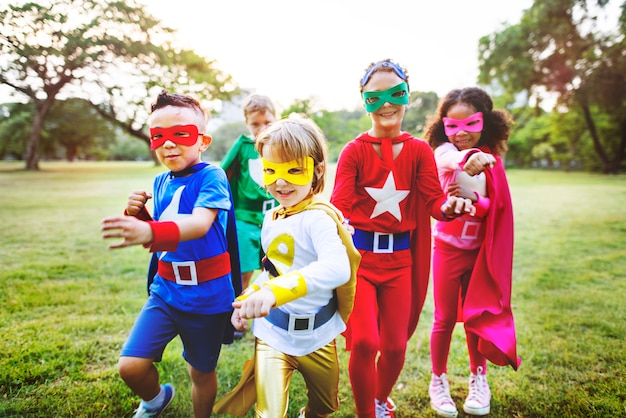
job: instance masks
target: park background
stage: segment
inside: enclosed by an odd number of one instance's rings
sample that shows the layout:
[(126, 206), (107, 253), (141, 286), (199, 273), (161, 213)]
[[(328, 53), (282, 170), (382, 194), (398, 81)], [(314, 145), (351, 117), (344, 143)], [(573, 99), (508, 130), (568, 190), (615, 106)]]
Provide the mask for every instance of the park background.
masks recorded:
[[(232, 142), (245, 129), (237, 115), (243, 96), (257, 88), (244, 87), (210, 55), (211, 37), (202, 52), (181, 41), (185, 36), (168, 29), (140, 3), (97, 0), (0, 3), (0, 215), (3, 225), (0, 241), (0, 417), (95, 417), (130, 416), (137, 402), (116, 374), (116, 361), (122, 344), (146, 296), (145, 277), (148, 255), (142, 247), (110, 252), (99, 236), (100, 219), (121, 212), (131, 189), (151, 189), (153, 176), (162, 170), (149, 152), (146, 124), (148, 106), (161, 88), (196, 95), (214, 113), (210, 132), (216, 139), (204, 158), (217, 164)], [(557, 0), (552, 2), (524, 1), (517, 18), (474, 39), (476, 60), (459, 60), (462, 42), (446, 44), (438, 54), (410, 50), (421, 59), (409, 68), (413, 95), (403, 128), (419, 137), (426, 120), (446, 90), (431, 90), (418, 74), (421, 67), (454, 67), (459, 80), (448, 79), (450, 88), (474, 83), (490, 91), (498, 107), (510, 110), (516, 121), (506, 160), (516, 219), (513, 307), (518, 331), (518, 350), (523, 362), (519, 372), (492, 366), (489, 377), (493, 392), (492, 417), (603, 417), (626, 416), (626, 335), (625, 284), (626, 180), (623, 167), (626, 138), (625, 2)], [(445, 21), (440, 30), (463, 33), (463, 25), (482, 26), (480, 9), (493, 13), (493, 1), (472, 2), (480, 11), (460, 17), (458, 7), (431, 16), (416, 2), (396, 2), (397, 7), (375, 8), (376, 2), (362, 1), (364, 9), (344, 19), (363, 20), (368, 26), (366, 43), (379, 38), (395, 47), (403, 36), (393, 37), (400, 16)], [(406, 366), (392, 395), (399, 408), (397, 417), (435, 416), (428, 405), (427, 387), (429, 379), (428, 339), (432, 317), (432, 298), (429, 294), (419, 327), (410, 344)], [(265, 25), (282, 25), (286, 15), (305, 29), (307, 9), (286, 8), (288, 3), (268, 1), (257, 26), (233, 24), (233, 31), (245, 32), (251, 48), (265, 49), (271, 73), (288, 86), (312, 84), (313, 77), (290, 65), (290, 51), (299, 46), (309, 51), (306, 41), (293, 46), (259, 40)], [(361, 107), (335, 107), (321, 102), (321, 96), (306, 95), (276, 100), (282, 117), (294, 112), (311, 117), (325, 132), (333, 162), (344, 144), (369, 126), (369, 119)], [(336, 41), (326, 47), (347, 51), (328, 61), (309, 59), (321, 80), (331, 80), (343, 68), (350, 67), (348, 83), (358, 95), (358, 76), (370, 61), (390, 57), (404, 63), (413, 58), (401, 51), (355, 61), (338, 25), (321, 27), (334, 34)], [(179, 393), (165, 417), (191, 416), (187, 374), (177, 339), (159, 366), (164, 379), (174, 382)], [(219, 366), (220, 394), (236, 384), (243, 363), (252, 352), (251, 337), (224, 348)], [(456, 329), (450, 361), (452, 395), (460, 406), (466, 391), (467, 361), (461, 326)], [(355, 416), (346, 372), (347, 353), (342, 351), (341, 407), (335, 417)], [(302, 382), (295, 379), (289, 416), (295, 416), (305, 400)], [(181, 1), (181, 8), (206, 10), (203, 2)], [(332, 3), (321, 1), (306, 7), (328, 7)], [(264, 66), (264, 59), (254, 59), (249, 66)], [(216, 41), (228, 45), (231, 33)]]

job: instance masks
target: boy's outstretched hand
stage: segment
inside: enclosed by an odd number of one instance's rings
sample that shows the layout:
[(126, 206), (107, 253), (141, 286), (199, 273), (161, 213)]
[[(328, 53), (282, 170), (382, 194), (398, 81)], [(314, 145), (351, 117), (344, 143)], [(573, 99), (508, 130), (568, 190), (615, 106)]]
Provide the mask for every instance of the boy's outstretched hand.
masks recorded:
[(149, 223), (139, 220), (132, 216), (117, 216), (103, 219), (101, 223), (102, 239), (117, 238), (123, 238), (122, 242), (112, 244), (108, 245), (110, 249), (122, 248), (127, 246), (151, 243), (154, 237)]

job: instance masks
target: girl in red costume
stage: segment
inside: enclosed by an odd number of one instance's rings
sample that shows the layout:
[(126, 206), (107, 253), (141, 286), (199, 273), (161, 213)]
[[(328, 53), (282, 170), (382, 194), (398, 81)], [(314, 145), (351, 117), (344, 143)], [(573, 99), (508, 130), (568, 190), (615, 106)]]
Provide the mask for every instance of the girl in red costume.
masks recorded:
[(447, 201), (439, 183), (433, 154), (427, 143), (401, 130), (402, 120), (409, 101), (408, 77), (405, 70), (389, 59), (370, 64), (360, 82), (365, 107), (372, 120), (372, 127), (347, 144), (339, 157), (331, 202), (341, 210), (355, 230), (353, 240), (362, 257), (357, 274), (357, 284), (354, 308), (346, 330), (347, 343), (350, 350), (349, 373), (358, 417), (394, 417), (395, 406), (389, 396), (404, 364), (407, 342), (414, 332), (426, 293), (430, 264), (430, 216), (443, 220), (474, 212), (470, 199), (449, 197)]
[(492, 98), (482, 89), (472, 87), (449, 92), (440, 104), (436, 118), (428, 124), (425, 135), (434, 150), (442, 186), (450, 194), (472, 199), (476, 208), (476, 216), (462, 216), (451, 222), (437, 222), (433, 228), (434, 244), (433, 256), (434, 320), (431, 337), (432, 378), (429, 389), (431, 405), (438, 415), (455, 418), (458, 413), (450, 394), (446, 373), (452, 334), (457, 320), (464, 322), (470, 365), (469, 393), (463, 407), (465, 413), (473, 415), (487, 415), (490, 411), (490, 392), (486, 377), (487, 360), (500, 366), (511, 365), (516, 371), (520, 362), (516, 354), (516, 340), (510, 301), (511, 295), (513, 245), (513, 216), (509, 189), (502, 162), (499, 155), (505, 151), (512, 121), (504, 110), (494, 110)]

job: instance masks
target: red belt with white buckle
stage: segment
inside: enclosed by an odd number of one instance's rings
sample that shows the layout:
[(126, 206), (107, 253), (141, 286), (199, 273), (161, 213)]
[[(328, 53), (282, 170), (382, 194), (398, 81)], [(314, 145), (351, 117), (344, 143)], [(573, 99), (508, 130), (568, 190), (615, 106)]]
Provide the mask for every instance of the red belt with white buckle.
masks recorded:
[(183, 285), (196, 285), (225, 275), (231, 272), (230, 257), (229, 252), (225, 252), (219, 255), (196, 261), (169, 262), (158, 260), (158, 274), (165, 279)]

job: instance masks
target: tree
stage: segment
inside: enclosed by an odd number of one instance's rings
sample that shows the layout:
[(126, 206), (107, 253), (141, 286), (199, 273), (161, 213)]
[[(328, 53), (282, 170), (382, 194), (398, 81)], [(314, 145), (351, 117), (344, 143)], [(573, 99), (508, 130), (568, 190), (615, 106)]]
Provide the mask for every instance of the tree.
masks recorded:
[(410, 132), (414, 135), (421, 136), (428, 117), (436, 114), (438, 105), (439, 98), (435, 92), (422, 92), (419, 91), (411, 93), (411, 101), (403, 119), (402, 126), (402, 130)]
[(102, 118), (84, 99), (70, 99), (66, 100), (57, 100), (51, 108), (43, 128), (51, 141), (58, 147), (62, 148), (67, 161), (73, 161), (79, 158), (93, 158), (97, 155), (105, 156), (107, 148), (115, 141), (115, 128), (111, 122)]
[(129, 133), (149, 142), (145, 127), (149, 97), (163, 88), (181, 93), (195, 93), (204, 100), (227, 99), (237, 90), (233, 85), (230, 78), (214, 68), (214, 62), (175, 46), (172, 39), (173, 32), (147, 13), (133, 0), (122, 2), (111, 0), (53, 0), (55, 1), (23, 2), (0, 11), (0, 83), (7, 85), (24, 95), (33, 103), (35, 108), (26, 151), (26, 169), (38, 170), (39, 148), (44, 120), (59, 95), (88, 99), (102, 115), (117, 123)]
[[(530, 98), (539, 102), (541, 98), (550, 95), (556, 98), (556, 110), (580, 112), (597, 156), (605, 173), (617, 173), (624, 162), (626, 147), (626, 45), (626, 1), (621, 6), (621, 13), (617, 26), (608, 30), (599, 27), (606, 10), (609, 0), (554, 0), (549, 2), (536, 0), (522, 16), (520, 23), (507, 27), (503, 31), (483, 37), (479, 42), (479, 82), (486, 84), (496, 82), (512, 97), (517, 97), (517, 93), (526, 92)], [(599, 129), (597, 123), (599, 114), (604, 120), (614, 128)]]

